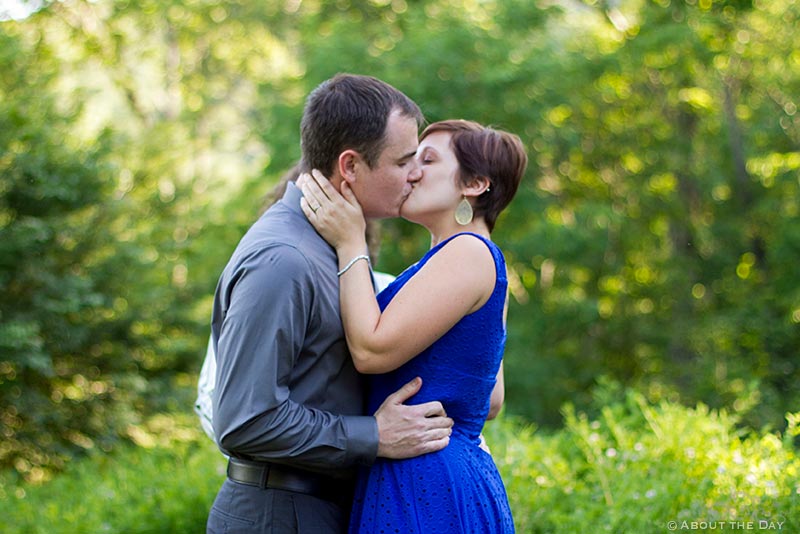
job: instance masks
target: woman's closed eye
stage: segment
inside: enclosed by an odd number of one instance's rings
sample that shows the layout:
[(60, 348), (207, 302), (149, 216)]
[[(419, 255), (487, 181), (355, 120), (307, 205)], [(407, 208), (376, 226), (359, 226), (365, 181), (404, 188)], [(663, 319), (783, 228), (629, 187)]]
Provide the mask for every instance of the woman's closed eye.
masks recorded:
[(420, 164), (423, 165), (430, 165), (436, 161), (436, 155), (430, 148), (426, 148), (422, 153), (419, 158)]

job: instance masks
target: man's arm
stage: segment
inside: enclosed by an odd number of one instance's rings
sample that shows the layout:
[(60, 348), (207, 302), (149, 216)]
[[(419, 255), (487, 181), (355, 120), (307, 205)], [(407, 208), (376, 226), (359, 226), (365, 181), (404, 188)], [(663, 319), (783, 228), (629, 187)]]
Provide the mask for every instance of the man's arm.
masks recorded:
[(251, 254), (220, 283), (215, 300), (215, 322), (218, 329), (217, 352), (217, 379), (214, 401), (214, 430), (223, 451), (236, 456), (241, 455), (263, 460), (290, 460), (294, 465), (324, 469), (373, 462), (378, 448), (378, 430), (375, 418), (360, 416), (343, 416), (307, 407), (289, 399), (289, 384), (294, 363), (302, 351), (314, 297), (314, 285), (306, 259), (291, 246), (277, 246)]
[(294, 465), (323, 469), (349, 466), (356, 463), (371, 464), (377, 455), (394, 458), (406, 458), (437, 450), (447, 445), (452, 420), (446, 417), (440, 402), (411, 406), (401, 404), (419, 390), (421, 379), (409, 384), (388, 398), (374, 416), (343, 416), (307, 407), (290, 400), (288, 385), (293, 365), (303, 346), (313, 298), (313, 285), (305, 259), (291, 247), (281, 247), (276, 250), (260, 252), (247, 259), (233, 276), (235, 281), (219, 288), (215, 303), (215, 316), (222, 312), (216, 308), (220, 300), (228, 303), (217, 346), (217, 371), (213, 423), (220, 446), (227, 454), (243, 455), (262, 460), (291, 460)]

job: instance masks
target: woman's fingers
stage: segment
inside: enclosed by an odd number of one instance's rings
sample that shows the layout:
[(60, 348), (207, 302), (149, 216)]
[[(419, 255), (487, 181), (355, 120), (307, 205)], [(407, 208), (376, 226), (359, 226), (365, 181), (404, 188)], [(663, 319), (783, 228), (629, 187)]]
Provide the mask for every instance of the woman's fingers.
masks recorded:
[(301, 201), (301, 206), (305, 203), (312, 212), (316, 213), (320, 209), (322, 205), (318, 198), (307, 184), (307, 183), (302, 185), (301, 190), (303, 194)]
[(301, 174), (296, 183), (304, 192), (309, 191), (313, 197), (321, 201), (327, 200), (334, 202), (336, 199), (337, 192), (330, 183), (320, 171), (315, 169), (310, 173), (305, 173)]
[(341, 187), (341, 193), (343, 197), (346, 202), (353, 206), (358, 206), (360, 209), (360, 205), (354, 193), (350, 187), (348, 183), (343, 181)]
[(311, 209), (306, 199), (305, 198), (301, 198), (300, 205), (301, 209), (309, 220), (314, 213), (315, 215), (315, 211)]
[(314, 182), (319, 188), (321, 193), (324, 194), (327, 199), (334, 199), (339, 194), (336, 190), (331, 184), (329, 180), (317, 169), (313, 169), (311, 173), (311, 178)]
[(310, 173), (304, 173), (298, 178), (297, 183), (303, 193), (303, 195), (308, 201), (311, 208), (318, 207), (323, 207), (329, 205), (335, 205), (344, 200), (341, 196), (320, 171), (315, 169)]
[(341, 225), (346, 218), (352, 220), (357, 219), (363, 220), (361, 207), (354, 193), (345, 180), (341, 182), (341, 192), (339, 192), (319, 170), (314, 169), (311, 173), (302, 173), (296, 183), (303, 193), (303, 197), (311, 213), (320, 216), (322, 210), (330, 216), (334, 213), (338, 214), (334, 217)]
[(353, 191), (350, 187), (348, 183), (343, 181), (341, 187), (341, 193), (345, 202), (349, 204), (349, 208), (351, 209), (361, 217), (363, 217), (363, 212), (360, 204)]

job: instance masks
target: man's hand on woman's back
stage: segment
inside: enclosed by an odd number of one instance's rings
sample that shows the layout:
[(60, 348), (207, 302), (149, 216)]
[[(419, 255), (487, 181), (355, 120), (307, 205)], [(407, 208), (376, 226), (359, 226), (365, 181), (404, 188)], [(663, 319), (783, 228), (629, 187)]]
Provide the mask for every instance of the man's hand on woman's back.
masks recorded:
[(423, 380), (417, 377), (386, 398), (375, 414), (378, 426), (379, 439), (378, 456), (395, 459), (409, 458), (440, 450), (449, 444), (449, 439), (452, 432), (453, 420), (447, 416), (441, 402), (434, 401), (418, 405), (407, 405), (403, 403), (419, 391)]

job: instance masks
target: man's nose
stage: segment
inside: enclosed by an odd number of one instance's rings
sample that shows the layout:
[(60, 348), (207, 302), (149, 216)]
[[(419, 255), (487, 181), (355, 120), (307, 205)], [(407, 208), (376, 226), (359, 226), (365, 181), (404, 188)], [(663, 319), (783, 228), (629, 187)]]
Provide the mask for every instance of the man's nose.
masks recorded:
[(412, 163), (413, 167), (410, 172), (408, 178), (408, 182), (414, 182), (419, 181), (422, 177), (422, 170), (421, 166), (416, 159)]

